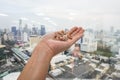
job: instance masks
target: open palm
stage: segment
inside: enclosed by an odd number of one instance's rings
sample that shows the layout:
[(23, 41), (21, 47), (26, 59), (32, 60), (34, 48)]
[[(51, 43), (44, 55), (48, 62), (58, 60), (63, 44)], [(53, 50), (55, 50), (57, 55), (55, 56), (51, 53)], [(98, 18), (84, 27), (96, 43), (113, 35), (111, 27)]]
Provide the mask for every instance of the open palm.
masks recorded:
[(66, 41), (57, 40), (53, 37), (55, 37), (55, 33), (48, 34), (44, 36), (41, 42), (47, 44), (50, 49), (54, 52), (54, 56), (55, 55), (58, 53), (63, 51), (67, 49), (79, 39), (83, 36), (83, 34), (84, 30), (80, 27), (74, 27), (69, 31), (68, 30), (67, 34), (71, 35), (72, 39), (69, 39)]

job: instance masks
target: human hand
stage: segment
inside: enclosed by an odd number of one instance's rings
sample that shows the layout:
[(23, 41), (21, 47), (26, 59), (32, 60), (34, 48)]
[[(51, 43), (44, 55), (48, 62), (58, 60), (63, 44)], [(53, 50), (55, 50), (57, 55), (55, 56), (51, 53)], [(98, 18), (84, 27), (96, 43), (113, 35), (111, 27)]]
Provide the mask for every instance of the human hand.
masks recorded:
[(72, 37), (67, 39), (68, 40), (63, 41), (55, 38), (56, 37), (56, 33), (59, 33), (60, 31), (45, 35), (40, 42), (41, 45), (41, 43), (46, 45), (42, 45), (45, 49), (49, 48), (53, 53), (53, 56), (67, 49), (79, 39), (83, 36), (84, 29), (80, 27), (74, 27), (66, 33), (68, 35)]

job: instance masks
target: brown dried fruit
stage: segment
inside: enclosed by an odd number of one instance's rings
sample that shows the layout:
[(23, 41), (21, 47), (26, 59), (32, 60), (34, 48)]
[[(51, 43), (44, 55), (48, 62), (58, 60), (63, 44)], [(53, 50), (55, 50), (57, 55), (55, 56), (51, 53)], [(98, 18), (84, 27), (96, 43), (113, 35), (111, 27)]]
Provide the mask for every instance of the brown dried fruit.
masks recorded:
[(56, 32), (55, 35), (55, 39), (63, 41), (67, 41), (68, 39), (72, 39), (72, 37), (69, 33), (68, 35), (67, 32), (66, 32), (62, 30), (63, 31)]

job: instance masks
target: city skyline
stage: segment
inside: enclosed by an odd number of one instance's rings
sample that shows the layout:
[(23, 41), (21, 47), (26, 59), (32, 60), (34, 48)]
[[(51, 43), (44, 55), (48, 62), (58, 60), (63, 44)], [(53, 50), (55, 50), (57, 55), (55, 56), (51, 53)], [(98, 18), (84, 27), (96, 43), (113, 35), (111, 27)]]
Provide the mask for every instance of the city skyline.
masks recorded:
[(25, 24), (29, 24), (28, 25), (29, 28), (33, 27), (33, 23), (36, 26), (45, 25), (49, 32), (50, 31), (55, 31), (61, 29), (70, 28), (74, 26), (83, 26), (84, 28), (103, 29), (110, 29), (111, 25), (112, 26), (116, 29), (120, 29), (120, 23), (119, 25), (120, 17), (120, 8), (119, 10), (120, 4), (119, 6), (120, 1), (118, 0), (102, 0), (98, 1), (94, 0), (78, 0), (74, 1), (72, 0), (66, 1), (62, 0), (60, 1), (50, 0), (52, 1), (46, 0), (34, 0), (36, 1), (30, 0), (19, 0), (15, 1), (9, 0), (11, 1), (6, 0), (2, 1), (1, 0), (0, 7), (0, 27), (3, 28), (7, 28), (13, 26), (18, 26), (19, 22), (19, 18), (23, 20), (23, 28)]

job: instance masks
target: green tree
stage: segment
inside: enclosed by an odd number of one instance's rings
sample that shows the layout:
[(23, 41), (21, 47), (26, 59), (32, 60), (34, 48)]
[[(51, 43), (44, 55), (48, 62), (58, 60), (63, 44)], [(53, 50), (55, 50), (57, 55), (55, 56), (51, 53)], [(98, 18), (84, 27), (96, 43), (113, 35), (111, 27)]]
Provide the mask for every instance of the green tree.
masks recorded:
[(100, 46), (96, 52), (95, 51), (96, 54), (104, 56), (109, 57), (113, 56), (112, 52), (110, 51), (110, 47), (106, 47), (102, 48)]

